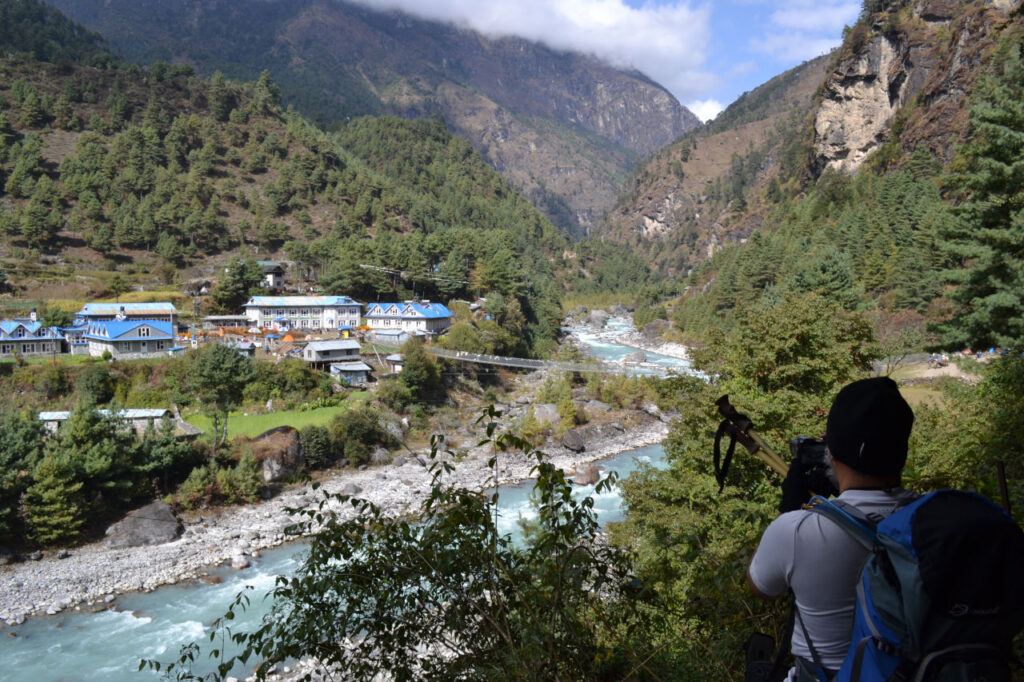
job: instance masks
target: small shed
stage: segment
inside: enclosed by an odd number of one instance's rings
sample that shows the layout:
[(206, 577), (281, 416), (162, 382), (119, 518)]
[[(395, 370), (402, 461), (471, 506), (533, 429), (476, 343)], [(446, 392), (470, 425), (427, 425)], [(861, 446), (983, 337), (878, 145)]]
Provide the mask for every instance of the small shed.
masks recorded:
[(337, 339), (339, 340), (315, 341), (306, 344), (303, 354), (303, 359), (307, 362), (315, 365), (341, 361), (357, 361), (360, 357), (360, 345), (358, 341), (351, 339)]
[(334, 363), (330, 365), (330, 373), (332, 378), (351, 384), (363, 384), (367, 382), (372, 368), (362, 362), (346, 362), (342, 363)]
[(390, 372), (395, 373), (401, 372), (404, 366), (403, 356), (400, 354), (391, 354), (384, 359), (388, 366)]

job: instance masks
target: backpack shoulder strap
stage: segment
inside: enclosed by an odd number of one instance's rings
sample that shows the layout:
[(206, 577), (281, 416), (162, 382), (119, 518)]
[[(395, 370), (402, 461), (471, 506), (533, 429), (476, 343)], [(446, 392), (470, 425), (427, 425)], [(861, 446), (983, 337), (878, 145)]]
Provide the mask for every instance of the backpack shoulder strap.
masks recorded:
[(839, 500), (829, 500), (819, 495), (815, 495), (803, 508), (814, 513), (822, 515), (830, 519), (868, 550), (874, 549), (876, 543), (876, 528), (878, 521), (870, 518), (855, 507)]

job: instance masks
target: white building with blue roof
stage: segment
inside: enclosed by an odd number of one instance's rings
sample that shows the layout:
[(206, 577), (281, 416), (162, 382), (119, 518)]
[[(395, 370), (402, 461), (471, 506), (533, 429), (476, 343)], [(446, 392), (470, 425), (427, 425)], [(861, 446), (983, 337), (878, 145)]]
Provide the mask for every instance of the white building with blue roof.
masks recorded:
[(253, 296), (243, 307), (250, 326), (262, 328), (291, 329), (314, 332), (321, 331), (354, 330), (359, 324), (363, 305), (347, 296)]
[(444, 304), (426, 301), (418, 302), (407, 301), (403, 303), (369, 303), (364, 316), (365, 323), (375, 331), (402, 331), (411, 335), (420, 332), (426, 334), (437, 334), (446, 330), (451, 326), (454, 315)]
[(149, 302), (145, 303), (88, 303), (75, 315), (87, 324), (92, 322), (105, 321), (112, 321), (120, 319), (131, 321), (146, 320), (166, 321), (174, 325), (181, 314), (171, 302)]
[(32, 318), (27, 320), (0, 320), (0, 359), (18, 356), (28, 356), (49, 355), (62, 352), (63, 335), (57, 327), (48, 327), (36, 320), (34, 311)]
[(147, 319), (145, 320), (119, 320), (96, 322), (91, 322), (82, 338), (88, 343), (90, 356), (100, 357), (107, 351), (114, 359), (128, 359), (146, 357), (165, 353), (175, 346), (174, 328), (171, 322), (158, 320)]

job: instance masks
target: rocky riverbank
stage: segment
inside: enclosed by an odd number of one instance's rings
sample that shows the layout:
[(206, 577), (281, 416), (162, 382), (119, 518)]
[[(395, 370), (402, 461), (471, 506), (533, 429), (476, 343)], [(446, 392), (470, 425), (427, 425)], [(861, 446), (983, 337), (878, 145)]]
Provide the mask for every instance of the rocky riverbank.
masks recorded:
[[(50, 556), (9, 565), (0, 572), (0, 622), (10, 626), (22, 623), (27, 617), (58, 613), (67, 609), (96, 610), (114, 607), (119, 594), (136, 591), (149, 591), (165, 585), (201, 577), (210, 567), (227, 562), (243, 570), (254, 553), (295, 539), (285, 534), (285, 528), (299, 519), (287, 513), (286, 508), (301, 508), (318, 501), (318, 494), (307, 485), (296, 486), (266, 502), (204, 514), (185, 519), (185, 531), (177, 540), (160, 545), (114, 549), (102, 541)], [(321, 482), (326, 492), (351, 494), (371, 501), (395, 515), (417, 507), (429, 490), (431, 478), (425, 453), (408, 453), (396, 457), (390, 466), (334, 473)], [(581, 453), (551, 444), (543, 448), (552, 463), (570, 473), (579, 465), (662, 440), (667, 432), (665, 420), (637, 411), (636, 424), (617, 435), (589, 444)], [(464, 456), (451, 459), (456, 468), (447, 479), (451, 484), (473, 488), (512, 482), (529, 477), (534, 461), (518, 453), (500, 453), (497, 482), (486, 465), (491, 453), (488, 446), (471, 448)]]

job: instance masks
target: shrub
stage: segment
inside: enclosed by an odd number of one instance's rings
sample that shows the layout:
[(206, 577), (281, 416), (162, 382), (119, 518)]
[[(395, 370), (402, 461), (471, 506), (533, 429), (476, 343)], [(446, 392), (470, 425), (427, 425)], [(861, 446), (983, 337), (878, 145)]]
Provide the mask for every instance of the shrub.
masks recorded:
[(404, 412), (409, 403), (412, 401), (412, 393), (406, 385), (396, 378), (390, 378), (380, 381), (377, 391), (377, 398), (383, 403), (393, 410), (400, 412)]
[(330, 434), (327, 428), (322, 426), (311, 425), (303, 428), (300, 433), (306, 464), (310, 469), (317, 469), (325, 467), (334, 457)]
[(193, 509), (205, 507), (213, 501), (217, 485), (214, 473), (208, 465), (194, 468), (179, 489), (177, 497), (178, 503), (183, 509)]

